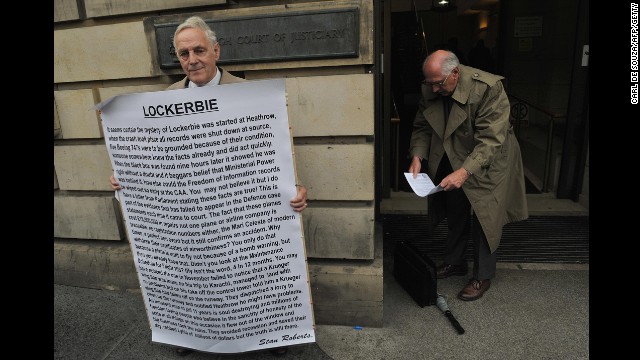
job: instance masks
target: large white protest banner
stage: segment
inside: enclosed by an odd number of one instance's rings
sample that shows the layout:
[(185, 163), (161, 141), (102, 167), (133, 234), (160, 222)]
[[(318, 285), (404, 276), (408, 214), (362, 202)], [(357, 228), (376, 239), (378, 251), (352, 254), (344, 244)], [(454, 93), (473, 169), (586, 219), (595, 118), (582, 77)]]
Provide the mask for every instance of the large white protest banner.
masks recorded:
[(118, 193), (152, 332), (152, 341), (216, 353), (235, 353), (316, 341), (301, 218), (288, 203), (296, 194), (296, 180), (286, 102), (284, 80), (263, 80), (234, 84), (116, 96), (100, 104), (105, 140), (115, 175), (123, 188)]

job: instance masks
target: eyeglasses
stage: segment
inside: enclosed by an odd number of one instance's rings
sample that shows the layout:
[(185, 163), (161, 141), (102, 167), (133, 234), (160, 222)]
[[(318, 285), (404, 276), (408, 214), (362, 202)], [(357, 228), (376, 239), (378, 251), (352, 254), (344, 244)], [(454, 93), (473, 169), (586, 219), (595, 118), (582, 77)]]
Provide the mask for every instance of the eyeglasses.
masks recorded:
[(428, 82), (425, 80), (422, 81), (422, 84), (429, 86), (435, 86), (435, 85), (439, 86), (443, 86), (446, 82), (448, 78), (451, 74), (453, 72), (450, 72), (445, 78), (443, 81), (434, 83)]
[[(207, 49), (202, 47), (197, 47), (192, 50), (191, 49), (196, 57), (201, 57), (206, 55), (207, 53)], [(190, 51), (188, 50), (180, 50), (182, 51), (178, 52), (178, 56), (183, 60), (188, 60), (190, 55)]]

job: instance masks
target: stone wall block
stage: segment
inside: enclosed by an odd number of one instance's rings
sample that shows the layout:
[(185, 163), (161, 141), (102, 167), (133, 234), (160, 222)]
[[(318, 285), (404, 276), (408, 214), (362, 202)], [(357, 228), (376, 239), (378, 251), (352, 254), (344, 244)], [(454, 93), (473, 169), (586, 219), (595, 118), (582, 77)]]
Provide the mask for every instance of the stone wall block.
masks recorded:
[(76, 139), (99, 138), (103, 137), (102, 129), (97, 112), (94, 108), (95, 104), (92, 89), (77, 90), (54, 91), (54, 96), (61, 133), (59, 138), (68, 139)]
[(372, 74), (352, 74), (348, 75), (320, 76), (292, 78), (286, 79), (286, 86), (289, 116), (293, 137), (322, 136), (337, 136), (374, 135), (374, 90)]
[(105, 144), (69, 144), (68, 145), (62, 144), (54, 146), (54, 162), (59, 184), (61, 190), (88, 190), (111, 191), (111, 187), (108, 180), (112, 173), (112, 165)]
[(302, 213), (305, 243), (308, 258), (362, 259), (374, 259), (374, 228), (375, 220), (373, 207), (362, 208), (344, 207), (317, 207), (311, 206)]
[(295, 146), (295, 157), (296, 169), (300, 183), (304, 184), (308, 190), (308, 199), (313, 200), (357, 200), (374, 201), (374, 143), (363, 143), (361, 144), (300, 144)]
[(115, 243), (95, 242), (76, 242), (67, 240), (54, 243), (54, 284), (118, 291), (140, 291), (140, 287), (136, 268), (133, 260), (133, 256), (128, 243), (124, 242)]
[(220, 5), (228, 2), (225, 0), (163, 0), (141, 1), (119, 0), (84, 0), (88, 18), (131, 14), (145, 12), (156, 12), (159, 10), (167, 10), (184, 8), (189, 7), (201, 6)]
[(63, 83), (102, 80), (140, 78), (152, 76), (152, 60), (142, 22), (140, 21), (78, 28), (64, 29), (54, 31), (54, 83)]
[(54, 194), (54, 238), (61, 238), (103, 240), (114, 240), (119, 241), (126, 238), (121, 215), (118, 208), (119, 204), (115, 199), (113, 193), (107, 194), (77, 194), (66, 192), (58, 192)]
[(77, 0), (54, 0), (54, 23), (58, 22), (74, 20), (79, 20), (80, 16), (78, 8)]

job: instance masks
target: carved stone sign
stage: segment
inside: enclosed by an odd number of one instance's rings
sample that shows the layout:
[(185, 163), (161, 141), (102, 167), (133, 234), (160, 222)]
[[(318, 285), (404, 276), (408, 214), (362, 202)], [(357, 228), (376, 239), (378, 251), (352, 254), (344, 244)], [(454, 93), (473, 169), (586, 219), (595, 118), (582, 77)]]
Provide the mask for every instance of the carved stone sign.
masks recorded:
[[(205, 20), (216, 34), (221, 48), (221, 57), (218, 64), (252, 63), (257, 62), (326, 58), (355, 57), (359, 56), (359, 24), (357, 7), (322, 11), (275, 14), (247, 17), (226, 18), (217, 20)], [(154, 24), (160, 67), (166, 69), (180, 67), (173, 45), (173, 36), (178, 23)]]

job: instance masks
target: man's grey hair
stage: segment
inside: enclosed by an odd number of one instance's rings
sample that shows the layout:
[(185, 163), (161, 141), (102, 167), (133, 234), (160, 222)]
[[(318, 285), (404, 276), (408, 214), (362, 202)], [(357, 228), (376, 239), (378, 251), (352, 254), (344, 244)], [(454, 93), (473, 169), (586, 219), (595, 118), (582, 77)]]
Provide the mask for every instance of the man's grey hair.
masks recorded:
[(185, 29), (191, 28), (200, 29), (204, 31), (212, 46), (214, 46), (217, 42), (217, 38), (215, 33), (209, 26), (201, 17), (197, 16), (192, 16), (187, 19), (179, 25), (174, 33), (173, 40), (173, 46), (177, 51), (176, 42), (176, 37), (178, 33)]
[[(452, 70), (460, 65), (458, 57), (452, 51), (445, 50), (447, 53), (442, 62), (442, 75), (446, 76), (450, 74)], [(433, 54), (432, 52), (424, 61), (422, 66), (423, 70), (427, 63), (431, 58)]]

